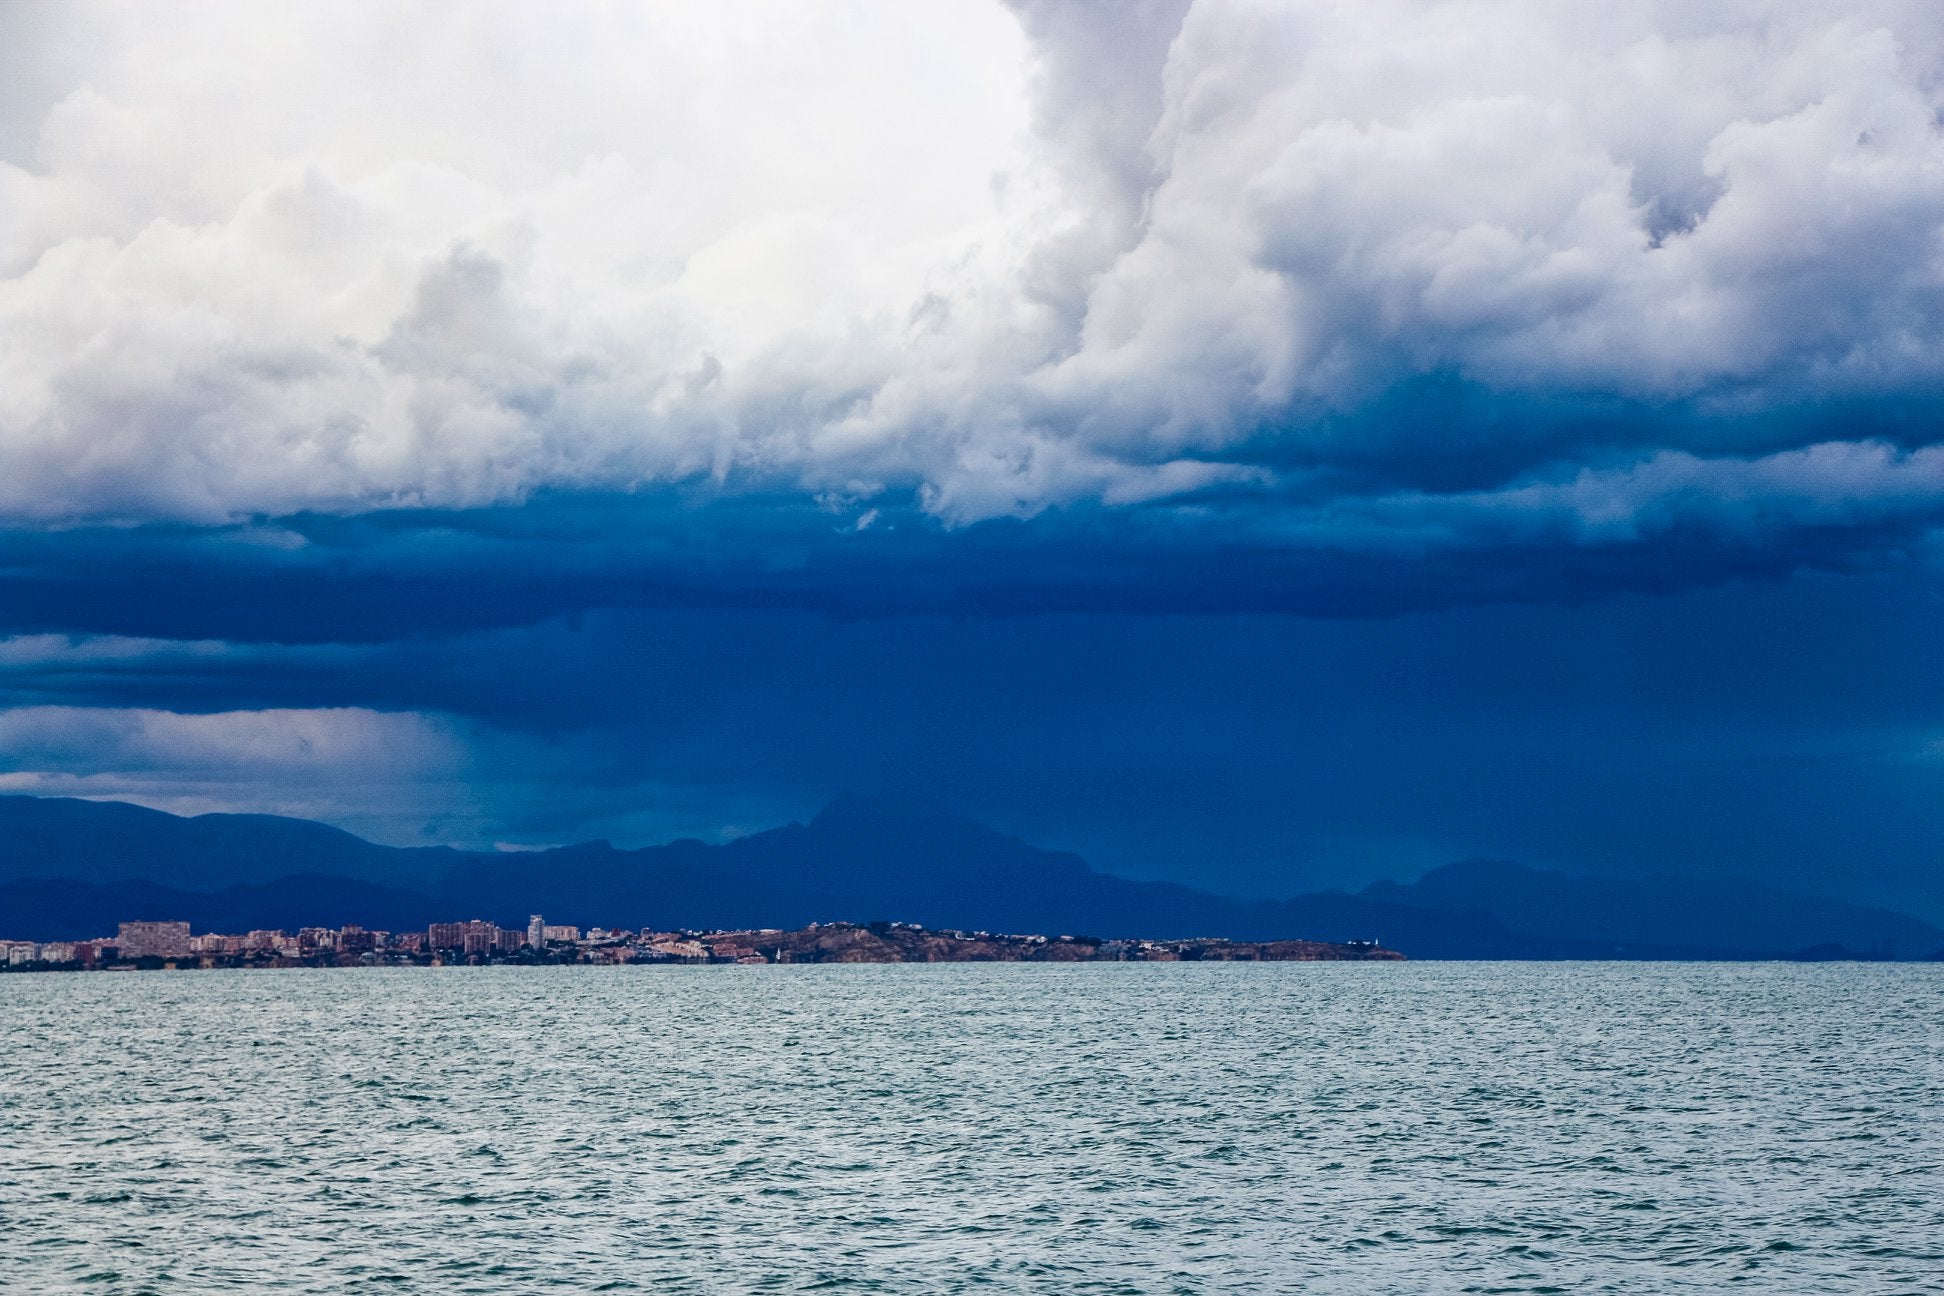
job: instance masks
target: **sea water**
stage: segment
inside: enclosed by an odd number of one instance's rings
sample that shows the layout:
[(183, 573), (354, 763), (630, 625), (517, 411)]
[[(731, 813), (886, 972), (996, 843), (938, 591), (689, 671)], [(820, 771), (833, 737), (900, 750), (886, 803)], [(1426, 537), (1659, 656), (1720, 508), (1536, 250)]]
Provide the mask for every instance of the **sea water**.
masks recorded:
[(7, 975), (0, 982), (0, 1286), (11, 1292), (1102, 1292), (1865, 1292), (1944, 1291), (1944, 968), (1936, 965), (1374, 964), (435, 969)]

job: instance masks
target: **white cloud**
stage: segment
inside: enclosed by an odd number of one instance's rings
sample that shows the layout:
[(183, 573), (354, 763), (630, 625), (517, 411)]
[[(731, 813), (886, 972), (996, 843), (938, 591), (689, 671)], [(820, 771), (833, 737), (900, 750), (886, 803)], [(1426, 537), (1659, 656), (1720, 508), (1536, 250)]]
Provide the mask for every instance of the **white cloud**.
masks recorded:
[(175, 641), (125, 636), (100, 636), (57, 634), (33, 634), (0, 637), (0, 670), (45, 668), (108, 667), (123, 663), (149, 664), (160, 658), (184, 661), (219, 659), (229, 651), (229, 646), (218, 640)]
[(146, 5), (68, 6), (10, 26), (14, 83), (0, 98), (0, 512), (15, 519), (184, 517), (511, 500), (546, 485), (617, 487), (702, 476), (852, 493), (905, 484), (954, 521), (1090, 498), (1116, 504), (1262, 477), (1233, 459), (1270, 424), (1290, 443), (1413, 376), (1447, 373), (1502, 392), (1579, 393), (1743, 411), (1815, 397), (1925, 394), (1944, 379), (1944, 10), (1915, 0), (1610, 4), (1591, 10), (1526, 0), (1201, 0), (1117, 9), (1024, 3), (1019, 15), (969, 0), (953, 5)]
[(1405, 491), (1326, 509), (1292, 510), (1276, 522), (1284, 539), (1352, 550), (1403, 552), (1553, 542), (1632, 544), (1673, 532), (1712, 532), (1730, 539), (1758, 538), (1763, 531), (1781, 528), (1853, 529), (1872, 534), (1887, 525), (1922, 523), (1933, 517), (1944, 494), (1944, 446), (1903, 451), (1880, 441), (1836, 441), (1747, 458), (1704, 457), (1682, 450), (1661, 450), (1634, 464), (1579, 468), (1567, 475), (1521, 480), (1501, 488), (1441, 495)]
[(455, 797), (464, 800), (461, 776), (470, 757), (465, 735), (449, 720), (415, 713), (374, 711), (361, 708), (279, 709), (192, 714), (141, 708), (33, 706), (0, 709), (0, 792), (127, 800), (178, 813), (242, 810), (344, 819), (350, 806), (367, 815), (395, 819), (450, 810)]

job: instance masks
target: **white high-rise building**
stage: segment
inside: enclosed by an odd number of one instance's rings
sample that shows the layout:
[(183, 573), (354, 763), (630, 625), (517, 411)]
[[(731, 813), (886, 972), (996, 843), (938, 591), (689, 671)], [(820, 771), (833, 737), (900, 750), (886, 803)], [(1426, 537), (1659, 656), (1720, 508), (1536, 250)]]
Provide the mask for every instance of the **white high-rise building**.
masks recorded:
[(532, 914), (530, 918), (527, 930), (527, 943), (531, 948), (539, 949), (544, 947), (545, 942), (546, 926), (541, 914)]

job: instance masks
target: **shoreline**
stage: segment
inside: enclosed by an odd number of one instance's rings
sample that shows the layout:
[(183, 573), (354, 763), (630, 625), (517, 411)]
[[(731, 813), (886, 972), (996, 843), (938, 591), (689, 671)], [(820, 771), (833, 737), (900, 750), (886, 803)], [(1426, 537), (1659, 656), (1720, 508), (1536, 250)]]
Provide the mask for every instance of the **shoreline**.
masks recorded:
[[(440, 946), (419, 933), (368, 932), (361, 928), (303, 929), (297, 937), (265, 932), (245, 937), (182, 935), (182, 948), (129, 950), (111, 940), (11, 944), (13, 952), (60, 953), (66, 958), (8, 957), (0, 972), (55, 972), (377, 967), (658, 965), (817, 965), (821, 964), (1165, 962), (1276, 962), (1403, 961), (1406, 956), (1375, 941), (1330, 942), (1307, 940), (1239, 941), (1221, 938), (1117, 939), (1069, 935), (1004, 934), (889, 922), (837, 922), (792, 929), (593, 931), (557, 939), (531, 938), (480, 922), (467, 943)], [(441, 924), (431, 930), (441, 934), (466, 924)]]

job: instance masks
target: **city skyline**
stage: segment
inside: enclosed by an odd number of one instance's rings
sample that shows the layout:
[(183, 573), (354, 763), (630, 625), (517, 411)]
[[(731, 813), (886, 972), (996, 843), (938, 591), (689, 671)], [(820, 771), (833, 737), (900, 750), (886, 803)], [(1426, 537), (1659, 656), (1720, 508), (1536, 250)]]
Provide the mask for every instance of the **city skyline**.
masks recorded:
[(777, 928), (661, 931), (549, 925), (536, 913), (524, 930), (503, 928), (481, 919), (431, 924), (423, 933), (369, 930), (361, 926), (191, 935), (191, 923), (178, 920), (122, 921), (114, 938), (45, 942), (0, 938), (0, 971), (233, 969), (530, 964), (573, 965), (733, 964), (738, 965), (927, 962), (1401, 961), (1405, 957), (1373, 940), (1333, 942), (1307, 940), (1237, 941), (1219, 937), (1181, 939), (1119, 938), (929, 929), (919, 924), (893, 921), (814, 923), (797, 931)]

